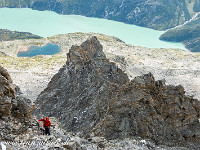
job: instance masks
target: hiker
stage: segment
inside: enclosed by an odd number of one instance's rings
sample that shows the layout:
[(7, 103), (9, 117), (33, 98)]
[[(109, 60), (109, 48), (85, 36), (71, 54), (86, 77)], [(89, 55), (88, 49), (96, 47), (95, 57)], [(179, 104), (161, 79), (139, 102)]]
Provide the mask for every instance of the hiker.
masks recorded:
[(43, 125), (45, 129), (45, 133), (46, 135), (50, 135), (50, 130), (51, 122), (50, 122), (48, 117), (46, 117), (46, 118), (38, 120), (38, 122), (41, 121), (43, 121)]

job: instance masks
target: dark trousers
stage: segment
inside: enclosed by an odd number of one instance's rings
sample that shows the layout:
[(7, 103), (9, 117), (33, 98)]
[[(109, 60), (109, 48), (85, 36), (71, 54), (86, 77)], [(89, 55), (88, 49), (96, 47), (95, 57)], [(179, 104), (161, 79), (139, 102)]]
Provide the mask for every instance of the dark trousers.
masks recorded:
[(50, 128), (48, 127), (44, 127), (45, 129), (45, 133), (46, 135), (50, 135)]

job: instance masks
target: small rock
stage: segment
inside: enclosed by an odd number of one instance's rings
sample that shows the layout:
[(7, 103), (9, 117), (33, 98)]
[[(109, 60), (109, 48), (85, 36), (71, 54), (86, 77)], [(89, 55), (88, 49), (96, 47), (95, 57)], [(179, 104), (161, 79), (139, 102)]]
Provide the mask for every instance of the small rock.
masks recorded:
[(6, 144), (5, 146), (2, 142), (1, 144), (1, 148), (0, 146), (1, 150), (6, 150)]
[(62, 138), (63, 143), (64, 142), (69, 140), (70, 138), (67, 136), (63, 135)]
[(69, 145), (63, 145), (64, 148), (68, 150), (73, 150), (73, 147)]
[(81, 146), (78, 142), (74, 142), (72, 145), (73, 149), (77, 150), (81, 150)]
[(98, 147), (101, 148), (105, 148), (105, 145), (102, 143), (98, 143)]
[(104, 142), (104, 141), (103, 137), (93, 137), (91, 142), (93, 143), (97, 143)]
[(82, 145), (81, 148), (83, 150), (87, 150), (87, 147), (84, 145)]

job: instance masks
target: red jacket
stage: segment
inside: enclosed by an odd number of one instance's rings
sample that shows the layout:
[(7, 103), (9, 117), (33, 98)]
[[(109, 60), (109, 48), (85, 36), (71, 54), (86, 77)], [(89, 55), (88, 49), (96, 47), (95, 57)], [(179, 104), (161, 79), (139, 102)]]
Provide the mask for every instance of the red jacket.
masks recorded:
[(51, 125), (51, 121), (50, 123), (49, 118), (46, 118), (46, 120), (42, 119), (38, 120), (39, 121), (43, 121), (44, 125), (44, 127), (50, 127)]

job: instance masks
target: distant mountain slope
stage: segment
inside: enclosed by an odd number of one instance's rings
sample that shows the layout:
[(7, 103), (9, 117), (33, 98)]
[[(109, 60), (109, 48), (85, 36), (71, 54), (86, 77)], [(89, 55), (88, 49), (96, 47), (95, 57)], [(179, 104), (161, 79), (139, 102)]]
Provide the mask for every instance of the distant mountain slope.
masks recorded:
[(78, 0), (77, 1), (71, 0), (14, 0), (16, 1), (10, 0), (0, 0), (0, 7), (27, 7), (39, 10), (51, 10), (56, 12), (60, 14), (74, 14), (87, 16), (92, 17), (105, 18), (109, 19), (137, 25), (151, 28), (159, 30), (163, 30), (171, 28), (181, 24), (190, 19), (195, 12), (200, 11), (199, 7), (200, 0), (185, 0), (181, 1), (177, 0), (171, 0), (167, 1), (163, 0), (114, 0), (90, 0), (86, 1)]
[[(130, 24), (133, 24), (154, 29), (159, 30), (164, 30), (172, 28), (183, 24), (187, 21), (191, 19), (195, 14), (195, 13), (200, 12), (200, 0), (171, 0), (167, 1), (163, 0), (110, 0), (90, 0), (86, 1), (78, 0), (77, 1), (71, 0), (14, 0), (0, 0), (0, 7), (6, 7), (15, 8), (15, 7), (19, 8), (26, 7), (38, 10), (49, 10), (54, 11), (60, 14), (73, 14), (86, 16), (90, 17), (105, 18), (110, 20), (114, 20)], [(199, 51), (200, 43), (200, 39), (192, 33), (200, 30), (195, 26), (199, 23), (189, 28), (177, 29), (180, 31), (174, 30), (170, 31), (161, 37), (162, 40), (173, 41), (180, 41), (184, 43), (186, 47), (192, 51)], [(181, 40), (178, 40), (178, 37), (181, 33)], [(188, 35), (192, 38), (187, 39)]]
[(38, 39), (42, 38), (42, 37), (32, 34), (28, 32), (24, 32), (12, 31), (5, 29), (0, 29), (0, 41), (7, 41), (19, 39)]
[(162, 35), (161, 35), (160, 39), (163, 40), (173, 42), (183, 42), (186, 46), (189, 49), (194, 52), (200, 52), (200, 13), (195, 19), (188, 23), (184, 25), (177, 28), (176, 28), (169, 30)]

